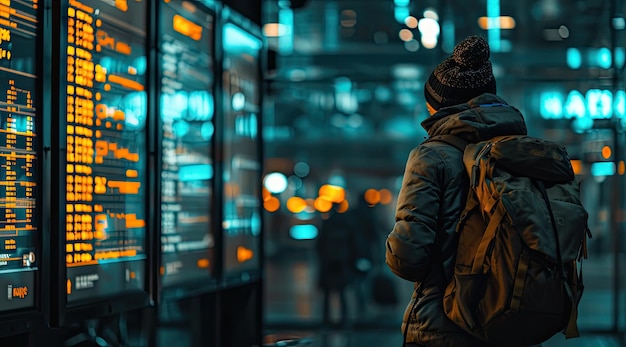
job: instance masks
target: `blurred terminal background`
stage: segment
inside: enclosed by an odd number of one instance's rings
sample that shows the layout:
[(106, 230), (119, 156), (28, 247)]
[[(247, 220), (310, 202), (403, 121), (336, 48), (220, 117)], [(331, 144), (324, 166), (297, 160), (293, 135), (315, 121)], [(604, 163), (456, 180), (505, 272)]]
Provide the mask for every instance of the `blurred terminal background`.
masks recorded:
[[(544, 345), (549, 346), (625, 346), (623, 335), (626, 330), (626, 249), (625, 178), (626, 75), (624, 71), (626, 36), (624, 0), (541, 0), (519, 1), (483, 0), (283, 0), (262, 2), (262, 23), (273, 64), (267, 72), (263, 123), (265, 163), (265, 327), (270, 330), (309, 331), (311, 336), (323, 337), (328, 346), (400, 346), (399, 323), (413, 284), (396, 280), (397, 303), (377, 297), (370, 281), (384, 266), (384, 240), (394, 221), (394, 208), (408, 151), (427, 136), (418, 124), (428, 116), (423, 97), (423, 84), (435, 65), (450, 54), (456, 42), (471, 34), (487, 37), (499, 93), (524, 113), (531, 134), (566, 144), (578, 179), (582, 182), (582, 193), (593, 235), (589, 258), (584, 264), (586, 288), (578, 319), (584, 339), (565, 341), (560, 335)], [(339, 337), (316, 330), (323, 323), (322, 294), (316, 286), (317, 260), (314, 246), (322, 223), (331, 207), (328, 200), (340, 203), (349, 211), (359, 204), (362, 218), (370, 218), (375, 226), (372, 270), (349, 287), (348, 298), (352, 330), (362, 333)], [(364, 311), (357, 287), (364, 286), (367, 294)], [(334, 298), (334, 312), (341, 309)]]
[[(408, 153), (427, 136), (420, 124), (428, 115), (422, 92), (425, 80), (435, 66), (451, 54), (454, 45), (468, 35), (480, 35), (488, 39), (499, 95), (525, 114), (530, 133), (566, 145), (581, 188), (593, 236), (583, 268), (586, 287), (579, 311), (580, 339), (565, 340), (560, 334), (545, 343), (543, 347), (626, 346), (626, 5), (624, 0), (192, 0), (130, 1), (82, 1), (107, 10), (101, 17), (112, 28), (135, 22), (125, 10), (155, 5), (176, 31), (150, 37), (116, 29), (109, 33), (162, 43), (164, 68), (174, 68), (177, 55), (204, 28), (214, 28), (195, 9), (202, 8), (215, 15), (217, 31), (215, 65), (218, 86), (236, 82), (242, 93), (218, 92), (215, 123), (194, 127), (212, 116), (206, 100), (188, 98), (208, 106), (198, 116), (172, 130), (172, 120), (181, 107), (166, 88), (186, 88), (183, 82), (164, 85), (161, 114), (165, 149), (162, 157), (164, 174), (149, 173), (146, 179), (163, 179), (163, 189), (147, 194), (159, 204), (143, 203), (155, 214), (146, 218), (148, 226), (157, 226), (144, 234), (163, 252), (160, 263), (148, 257), (143, 301), (84, 306), (80, 313), (87, 318), (68, 328), (62, 325), (81, 307), (76, 292), (87, 293), (93, 284), (104, 293), (124, 289), (97, 279), (107, 272), (78, 276), (82, 282), (72, 284), (69, 274), (73, 268), (70, 245), (66, 264), (65, 232), (43, 254), (59, 252), (51, 265), (42, 264), (44, 289), (38, 307), (54, 307), (46, 315), (55, 318), (57, 327), (33, 330), (29, 320), (25, 325), (35, 346), (199, 346), (222, 347), (278, 346), (345, 347), (399, 347), (402, 343), (401, 320), (414, 285), (392, 275), (384, 263), (385, 239), (394, 224), (395, 205)], [(360, 252), (353, 262), (345, 291), (325, 296), (319, 280), (330, 273), (320, 271), (320, 240), (325, 222), (334, 215), (345, 215), (354, 226), (350, 238), (322, 248), (322, 255), (343, 254), (360, 245)], [(43, 22), (74, 31), (74, 13), (80, 13), (81, 28), (89, 23), (81, 1), (63, 1), (63, 10)], [(215, 263), (203, 255), (186, 279), (175, 276), (187, 270), (171, 251), (214, 247)], [(182, 238), (156, 237), (152, 230), (175, 232), (175, 224), (200, 226), (200, 237), (185, 249), (176, 245)], [(224, 21), (226, 9), (253, 24), (262, 45)], [(178, 160), (182, 167), (184, 151), (201, 153), (193, 171), (184, 171), (186, 181), (203, 181), (198, 186), (183, 183), (183, 171), (167, 176)], [(1, 346), (25, 346), (23, 336), (11, 337), (22, 321), (14, 320), (0, 326)], [(254, 54), (236, 55), (242, 47), (260, 51), (263, 63), (261, 80), (236, 78), (248, 74)], [(196, 210), (208, 211), (205, 198), (213, 173), (199, 172), (216, 162), (214, 189), (221, 202), (212, 200), (211, 215), (194, 218)], [(245, 153), (252, 146), (261, 146), (260, 164), (242, 159), (221, 162), (230, 153)], [(59, 8), (57, 1), (0, 0), (0, 7), (46, 4)], [(240, 138), (206, 156), (215, 124), (216, 144)], [(189, 136), (178, 141), (191, 148), (174, 150), (174, 134), (179, 131)], [(237, 246), (237, 242), (250, 236), (261, 242), (260, 246)], [(168, 199), (172, 192), (189, 195), (185, 205)], [(54, 88), (52, 100), (65, 100), (65, 88)], [(63, 193), (47, 217), (58, 218), (55, 209), (65, 205)], [(213, 66), (189, 53), (182, 65), (192, 62)], [(59, 73), (57, 65), (44, 64), (51, 76)], [(155, 100), (156, 86), (149, 86), (148, 100)], [(218, 256), (237, 253), (232, 264)], [(57, 39), (41, 43), (57, 51)], [(260, 211), (241, 217), (247, 205)], [(239, 196), (237, 189), (253, 192), (257, 196)], [(204, 89), (213, 78), (197, 78)], [(194, 283), (183, 291), (177, 280)], [(135, 279), (126, 268), (125, 284)], [(205, 234), (209, 223), (214, 229), (210, 239)], [(41, 103), (51, 115), (51, 107), (66, 107)], [(65, 227), (63, 216), (58, 222), (60, 231)], [(246, 97), (251, 90), (261, 98)], [(217, 269), (209, 276), (209, 263)], [(174, 209), (190, 207), (191, 213)], [(70, 44), (66, 54), (75, 54)], [(22, 40), (16, 33), (12, 42)]]

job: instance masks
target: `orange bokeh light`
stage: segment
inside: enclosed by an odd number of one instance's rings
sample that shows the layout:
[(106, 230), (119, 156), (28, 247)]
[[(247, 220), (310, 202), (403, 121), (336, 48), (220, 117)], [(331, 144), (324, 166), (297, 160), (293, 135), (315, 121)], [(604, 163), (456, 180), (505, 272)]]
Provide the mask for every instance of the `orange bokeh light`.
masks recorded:
[(337, 207), (336, 209), (338, 213), (346, 213), (349, 208), (349, 204), (348, 200), (343, 200)]
[(237, 261), (240, 263), (246, 262), (254, 257), (254, 253), (253, 250), (247, 248), (240, 245), (237, 249)]
[(326, 185), (321, 186), (318, 192), (319, 196), (331, 202), (339, 203), (345, 199), (345, 191), (343, 187), (328, 184), (324, 184)]
[(610, 146), (604, 146), (602, 149), (602, 156), (604, 159), (608, 159), (610, 158), (612, 154), (612, 150)]
[(392, 193), (387, 189), (382, 189), (379, 191), (380, 197), (380, 203), (384, 205), (391, 203), (391, 202), (393, 198)]
[(375, 189), (368, 189), (364, 194), (364, 198), (367, 203), (371, 205), (375, 205), (379, 203), (381, 200), (381, 195), (379, 191)]
[(572, 167), (573, 170), (575, 174), (581, 174), (582, 172), (582, 161), (580, 160), (570, 160)]
[(314, 202), (314, 205), (317, 210), (321, 212), (329, 212), (332, 207), (332, 202), (322, 197), (318, 197)]
[(262, 189), (262, 195), (263, 201), (265, 201), (269, 200), (272, 196), (271, 192), (264, 187)]
[(266, 200), (265, 199), (263, 204), (265, 209), (269, 212), (274, 212), (278, 210), (280, 206), (280, 201), (275, 197), (270, 197), (270, 198)]
[(286, 206), (289, 211), (293, 213), (299, 213), (303, 211), (307, 208), (307, 203), (303, 198), (297, 197), (292, 197), (287, 200)]

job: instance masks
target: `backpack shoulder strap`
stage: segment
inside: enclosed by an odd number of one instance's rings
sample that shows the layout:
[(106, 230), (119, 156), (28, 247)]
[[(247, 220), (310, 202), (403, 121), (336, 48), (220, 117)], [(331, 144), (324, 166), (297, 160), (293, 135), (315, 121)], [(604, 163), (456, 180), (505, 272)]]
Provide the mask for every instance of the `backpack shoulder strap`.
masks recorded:
[[(450, 145), (456, 148), (463, 153), (464, 153), (466, 146), (472, 142), (470, 142), (458, 136), (449, 134), (442, 134), (444, 135), (439, 135), (428, 138), (425, 142), (429, 142), (433, 141), (442, 142)], [(461, 216), (456, 228), (456, 231), (459, 232), (467, 221), (470, 215), (473, 211), (479, 204), (474, 192), (470, 186), (469, 192), (467, 196), (465, 207), (461, 214)]]
[(469, 142), (458, 136), (449, 134), (443, 134), (445, 135), (440, 135), (434, 136), (428, 139), (427, 142), (434, 141), (442, 142), (451, 145), (459, 150), (459, 151), (464, 152), (465, 148), (470, 142)]

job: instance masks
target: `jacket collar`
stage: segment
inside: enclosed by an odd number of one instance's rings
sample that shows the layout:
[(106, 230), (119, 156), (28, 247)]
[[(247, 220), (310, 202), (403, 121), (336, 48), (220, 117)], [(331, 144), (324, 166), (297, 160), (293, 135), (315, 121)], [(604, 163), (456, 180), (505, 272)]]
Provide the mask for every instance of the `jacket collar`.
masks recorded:
[(494, 94), (486, 93), (471, 100), (466, 103), (443, 108), (421, 123), (422, 127), (428, 132), (429, 137), (446, 134), (456, 135), (470, 142), (474, 142), (501, 135), (527, 135), (527, 130), (523, 115), (515, 107), (511, 106), (502, 98)]

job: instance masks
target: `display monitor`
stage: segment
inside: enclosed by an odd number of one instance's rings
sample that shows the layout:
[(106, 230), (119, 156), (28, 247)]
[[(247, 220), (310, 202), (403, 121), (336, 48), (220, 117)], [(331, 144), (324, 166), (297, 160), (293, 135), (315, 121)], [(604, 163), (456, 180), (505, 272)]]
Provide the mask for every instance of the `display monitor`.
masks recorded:
[[(62, 85), (60, 95), (62, 115), (61, 121), (61, 173), (60, 222), (62, 243), (59, 251), (63, 252), (66, 278), (62, 285), (67, 307), (74, 307), (148, 291), (147, 226), (147, 175), (148, 151), (146, 131), (147, 105), (146, 81), (147, 61), (146, 46), (147, 0), (120, 1), (73, 0), (61, 3), (61, 30), (68, 34), (61, 39)], [(143, 304), (135, 301), (133, 305)]]
[(223, 65), (222, 81), (223, 89), (223, 202), (222, 206), (223, 214), (222, 226), (223, 232), (223, 275), (226, 282), (245, 281), (257, 275), (260, 268), (261, 236), (261, 171), (262, 167), (260, 126), (262, 77), (261, 64), (261, 54), (263, 47), (263, 42), (253, 26), (227, 20), (222, 29)]
[(163, 297), (178, 297), (215, 287), (214, 272), (214, 252), (215, 242), (212, 219), (214, 170), (213, 150), (214, 128), (214, 15), (211, 10), (196, 3), (161, 0), (160, 13), (159, 56), (160, 76), (160, 99), (161, 193), (161, 248), (160, 281)]
[(37, 65), (39, 51), (37, 43), (37, 34), (39, 26), (37, 1), (4, 1), (0, 7), (0, 167), (0, 255), (0, 313), (36, 306), (38, 268), (40, 263), (40, 239), (38, 193), (40, 189), (38, 175), (40, 141), (38, 133), (40, 126), (41, 118), (36, 107), (39, 102), (38, 87)]

